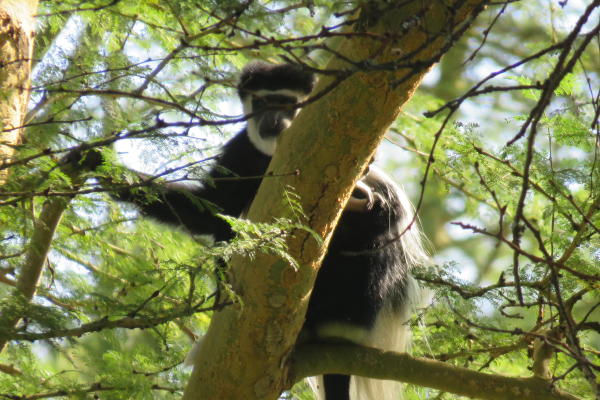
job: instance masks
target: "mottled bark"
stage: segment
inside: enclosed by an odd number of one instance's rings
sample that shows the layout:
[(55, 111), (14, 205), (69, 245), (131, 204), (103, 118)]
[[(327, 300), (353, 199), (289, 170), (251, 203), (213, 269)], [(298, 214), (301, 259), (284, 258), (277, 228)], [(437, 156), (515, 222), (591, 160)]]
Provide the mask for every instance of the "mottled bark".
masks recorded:
[[(0, 164), (8, 162), (13, 155), (21, 134), (19, 127), (23, 125), (29, 94), (28, 88), (30, 79), (35, 30), (35, 15), (38, 5), (38, 0), (0, 0), (0, 7), (0, 147)], [(8, 170), (0, 171), (0, 186), (4, 183)]]

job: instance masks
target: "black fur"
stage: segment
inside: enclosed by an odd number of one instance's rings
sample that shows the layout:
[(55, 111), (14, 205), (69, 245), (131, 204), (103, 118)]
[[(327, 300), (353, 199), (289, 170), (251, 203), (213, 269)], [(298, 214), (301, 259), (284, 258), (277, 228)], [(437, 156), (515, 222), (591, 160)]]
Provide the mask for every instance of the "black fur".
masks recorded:
[[(162, 193), (157, 201), (148, 202), (146, 198), (128, 191), (117, 193), (116, 197), (120, 200), (135, 203), (144, 215), (150, 216), (162, 222), (177, 225), (182, 225), (190, 232), (196, 234), (212, 234), (217, 242), (230, 240), (233, 234), (228, 223), (216, 215), (213, 209), (206, 207), (201, 209), (190, 197), (190, 195), (216, 205), (222, 214), (238, 217), (246, 211), (261, 183), (261, 179), (250, 179), (244, 180), (228, 179), (219, 181), (218, 178), (261, 176), (265, 174), (271, 158), (256, 149), (249, 141), (247, 131), (243, 130), (226, 144), (217, 164), (222, 168), (214, 168), (209, 174), (211, 178), (216, 179), (214, 186), (195, 187), (179, 183), (172, 183), (162, 184)], [(138, 173), (138, 177), (142, 180), (148, 179), (149, 175)]]
[(238, 90), (240, 98), (244, 99), (251, 92), (262, 90), (276, 91), (286, 89), (298, 92), (302, 94), (307, 95), (311, 92), (314, 86), (315, 78), (313, 74), (302, 71), (299, 67), (289, 64), (285, 64), (275, 65), (262, 62), (250, 62), (243, 70), (239, 78)]
[[(214, 186), (194, 187), (189, 185), (174, 183), (162, 184), (163, 193), (159, 200), (150, 203), (145, 198), (127, 191), (114, 194), (117, 199), (134, 203), (144, 215), (151, 216), (162, 222), (183, 226), (193, 234), (212, 234), (217, 242), (232, 239), (232, 232), (229, 224), (214, 214), (214, 209), (206, 208), (200, 209), (196, 203), (190, 199), (190, 195), (216, 205), (221, 213), (238, 218), (248, 209), (261, 183), (261, 179), (233, 180), (216, 180)], [(301, 72), (298, 67), (291, 65), (274, 65), (261, 62), (252, 62), (246, 66), (242, 72), (238, 89), (241, 98), (257, 90), (267, 90), (271, 91), (284, 89), (304, 95), (310, 93), (315, 83), (314, 75)], [(266, 173), (271, 157), (256, 149), (250, 141), (247, 128), (226, 143), (218, 160), (218, 168), (214, 168), (210, 173), (210, 178), (225, 178), (261, 176)], [(267, 126), (268, 136), (276, 137), (286, 127), (279, 122), (283, 119), (292, 119), (294, 115), (284, 110), (275, 110), (254, 118), (259, 126)], [(142, 181), (148, 179), (149, 175), (136, 173)]]
[[(309, 303), (304, 329), (311, 339), (321, 340), (318, 330), (322, 325), (337, 322), (369, 330), (373, 328), (377, 316), (384, 304), (384, 300), (392, 301), (391, 307), (400, 307), (404, 303), (408, 282), (408, 271), (402, 267), (405, 263), (401, 241), (395, 240), (401, 233), (399, 222), (406, 212), (395, 198), (394, 188), (390, 187), (376, 169), (372, 168), (362, 179), (372, 191), (380, 195), (369, 210), (362, 212), (344, 211), (332, 236), (326, 256), (319, 271)], [(391, 277), (390, 272), (401, 272)]]
[[(361, 179), (376, 196), (371, 208), (360, 212), (344, 210), (329, 244), (328, 251), (319, 270), (309, 302), (305, 322), (298, 340), (302, 342), (349, 342), (361, 345), (370, 345), (370, 335), (376, 327), (377, 317), (384, 308), (398, 316), (397, 329), (403, 329), (400, 317), (409, 294), (409, 273), (402, 241), (396, 239), (402, 232), (402, 219), (408, 217), (397, 195), (397, 188), (386, 179), (378, 169), (371, 168)], [(349, 393), (350, 377), (342, 375), (325, 375), (323, 381), (326, 400), (350, 400)], [(351, 201), (361, 196), (356, 189)]]

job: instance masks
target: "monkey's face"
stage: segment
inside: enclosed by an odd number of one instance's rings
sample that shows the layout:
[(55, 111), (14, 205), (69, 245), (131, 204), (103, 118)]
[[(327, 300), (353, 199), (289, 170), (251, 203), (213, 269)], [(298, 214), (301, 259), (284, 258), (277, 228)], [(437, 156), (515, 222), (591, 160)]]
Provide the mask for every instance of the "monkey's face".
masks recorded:
[(291, 123), (298, 111), (294, 106), (298, 103), (307, 99), (315, 84), (315, 75), (306, 71), (310, 68), (290, 63), (282, 64), (273, 64), (260, 61), (256, 61), (248, 64), (241, 72), (237, 85), (238, 93), (243, 104), (245, 115), (253, 115), (248, 121), (246, 129), (249, 139), (256, 149), (268, 156), (273, 156), (276, 145), (276, 139)]
[(276, 139), (284, 130), (290, 126), (292, 121), (299, 111), (295, 106), (299, 102), (303, 101), (306, 96), (302, 94), (289, 90), (281, 90), (279, 91), (262, 91), (250, 94), (243, 98), (243, 102), (245, 114), (257, 114), (248, 120), (247, 128), (249, 137), (256, 148), (267, 155), (271, 156), (275, 153)]
[(293, 119), (298, 111), (292, 106), (296, 104), (298, 100), (295, 96), (291, 96), (279, 94), (272, 94), (262, 96), (252, 95), (252, 110), (261, 114), (254, 118), (260, 137), (264, 139), (277, 137), (283, 130), (290, 126)]

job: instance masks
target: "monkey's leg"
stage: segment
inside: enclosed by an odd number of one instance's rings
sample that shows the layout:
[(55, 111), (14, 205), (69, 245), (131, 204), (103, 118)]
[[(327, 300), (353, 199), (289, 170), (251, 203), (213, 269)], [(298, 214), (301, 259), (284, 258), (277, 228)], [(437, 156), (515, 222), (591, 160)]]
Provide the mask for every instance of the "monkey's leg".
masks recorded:
[(323, 376), (324, 383), (325, 397), (326, 400), (350, 400), (350, 381), (351, 377), (347, 375), (332, 374), (328, 374)]

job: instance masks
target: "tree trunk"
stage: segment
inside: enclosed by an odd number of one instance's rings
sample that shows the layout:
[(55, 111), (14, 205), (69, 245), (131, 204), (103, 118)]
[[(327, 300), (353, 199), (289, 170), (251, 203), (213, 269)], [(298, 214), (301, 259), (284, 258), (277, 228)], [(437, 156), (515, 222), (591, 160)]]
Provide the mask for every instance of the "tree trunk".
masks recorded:
[[(35, 30), (35, 15), (38, 5), (38, 0), (0, 0), (0, 126), (1, 130), (0, 137), (0, 165), (9, 162), (15, 151), (15, 146), (19, 141), (22, 130), (18, 128), (22, 126), (29, 97), (29, 87)], [(9, 169), (0, 171), (0, 185), (4, 184)]]
[[(318, 101), (304, 108), (278, 142), (277, 151), (269, 169), (277, 175), (299, 170), (300, 175), (283, 178), (264, 179), (247, 217), (254, 222), (270, 222), (274, 216), (293, 218), (289, 209), (282, 201), (286, 185), (291, 185), (298, 196), (308, 220), (302, 221), (326, 240), (320, 244), (306, 232), (295, 232), (288, 242), (290, 253), (300, 265), (297, 271), (277, 257), (259, 254), (252, 260), (239, 258), (232, 260), (233, 288), (243, 301), (214, 313), (210, 327), (196, 360), (194, 369), (183, 399), (275, 399), (294, 383), (294, 374), (289, 365), (296, 336), (301, 328), (311, 289), (332, 232), (353, 187), (391, 124), (412, 95), (431, 65), (449, 49), (454, 40), (449, 40), (452, 35), (459, 36), (482, 8), (480, 1), (468, 3), (457, 0), (443, 3), (438, 1), (410, 2), (406, 6), (381, 13), (371, 8), (362, 11), (359, 21), (366, 25), (374, 19), (378, 24), (367, 28), (368, 32), (381, 36), (377, 41), (365, 36), (349, 36), (336, 51), (343, 56), (356, 62), (375, 57), (375, 64), (365, 63), (366, 67), (398, 59), (399, 55), (411, 55), (395, 71), (356, 72)], [(356, 67), (334, 57), (327, 66), (328, 70), (358, 71)], [(335, 78), (322, 76), (314, 93), (327, 87)]]

